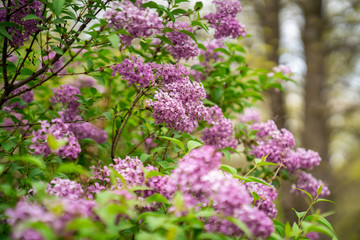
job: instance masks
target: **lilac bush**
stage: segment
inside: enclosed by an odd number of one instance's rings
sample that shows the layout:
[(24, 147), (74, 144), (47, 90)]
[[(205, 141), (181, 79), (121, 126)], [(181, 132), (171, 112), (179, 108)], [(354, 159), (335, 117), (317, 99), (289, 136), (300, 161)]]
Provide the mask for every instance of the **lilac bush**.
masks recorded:
[[(294, 135), (288, 129), (278, 129), (274, 121), (261, 122), (259, 114), (251, 108), (267, 89), (289, 79), (291, 71), (288, 67), (280, 65), (269, 71), (253, 69), (246, 62), (241, 40), (246, 36), (245, 26), (236, 19), (243, 8), (238, 0), (214, 0), (215, 11), (203, 16), (200, 1), (187, 10), (178, 0), (168, 1), (166, 6), (150, 1), (134, 0), (112, 1), (18, 1), (6, 1), (0, 6), (2, 57), (0, 100), (0, 200), (0, 233), (10, 239), (166, 239), (295, 239), (316, 238), (316, 231), (335, 237), (335, 233), (319, 213), (311, 213), (312, 208), (331, 192), (325, 183), (312, 177), (310, 171), (321, 163), (319, 153), (296, 146)], [(278, 189), (283, 180), (293, 183), (292, 192), (310, 198), (310, 208), (304, 213), (295, 212), (299, 220), (292, 226), (277, 214), (280, 207)], [(235, 169), (232, 164), (237, 155), (244, 157), (244, 164)]]

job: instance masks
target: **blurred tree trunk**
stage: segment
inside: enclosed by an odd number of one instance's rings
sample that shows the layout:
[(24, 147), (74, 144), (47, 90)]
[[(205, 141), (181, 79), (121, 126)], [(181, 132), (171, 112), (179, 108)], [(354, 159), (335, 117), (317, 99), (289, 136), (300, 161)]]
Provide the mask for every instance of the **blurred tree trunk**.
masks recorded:
[[(266, 58), (272, 62), (276, 65), (280, 64), (279, 63), (279, 40), (280, 36), (279, 25), (280, 0), (267, 0), (263, 1), (256, 1), (255, 6), (259, 19), (260, 23), (263, 27), (263, 32), (264, 40), (266, 47)], [(272, 115), (274, 120), (279, 128), (285, 128), (285, 114), (286, 116), (284, 101), (284, 97), (282, 92), (275, 89), (269, 90), (270, 100), (270, 104)]]

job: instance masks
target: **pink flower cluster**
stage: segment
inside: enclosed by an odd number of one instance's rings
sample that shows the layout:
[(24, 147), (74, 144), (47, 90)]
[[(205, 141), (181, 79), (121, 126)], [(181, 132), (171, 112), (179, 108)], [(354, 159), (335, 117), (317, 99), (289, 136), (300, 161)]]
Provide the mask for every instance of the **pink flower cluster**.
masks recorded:
[[(276, 125), (272, 120), (266, 121), (268, 122), (254, 123), (249, 127), (253, 130), (257, 130), (257, 145), (253, 145), (251, 153), (257, 158), (261, 158), (267, 155), (266, 161), (280, 164), (281, 162), (290, 173), (299, 174), (297, 187), (316, 195), (316, 191), (322, 182), (313, 178), (310, 173), (309, 175), (302, 170), (310, 170), (319, 165), (321, 161), (321, 158), (318, 153), (311, 150), (307, 150), (302, 148), (293, 149), (295, 145), (294, 135), (286, 129), (279, 130)], [(328, 189), (324, 184), (323, 196), (330, 194)]]
[(121, 34), (119, 36), (123, 44), (127, 45), (131, 45), (131, 41), (135, 38), (144, 37), (148, 37), (154, 34), (160, 33), (163, 26), (162, 22), (162, 18), (159, 17), (157, 12), (153, 12), (148, 8), (141, 8), (141, 1), (136, 1), (136, 4), (134, 4), (128, 0), (125, 0), (120, 3), (114, 2), (112, 7), (105, 12), (104, 17), (109, 23), (109, 26), (118, 29), (124, 29), (131, 35)]
[(252, 199), (249, 192), (244, 184), (230, 175), (219, 170), (221, 154), (215, 151), (215, 147), (207, 146), (191, 151), (191, 152), (178, 162), (178, 166), (169, 177), (165, 186), (162, 193), (166, 196), (171, 199), (175, 191), (180, 191), (185, 201), (186, 208), (182, 209), (173, 209), (181, 214), (192, 208), (199, 209), (202, 207), (210, 206), (214, 208), (216, 214), (205, 221), (205, 228), (211, 232), (219, 232), (231, 236), (241, 236), (244, 232), (226, 218), (232, 217), (243, 221), (255, 237), (263, 239), (269, 236), (274, 229), (271, 219), (267, 217), (266, 213), (254, 207), (250, 206)]
[[(7, 221), (12, 227), (12, 239), (44, 240), (43, 235), (35, 229), (29, 227), (28, 223), (35, 223), (39, 222), (45, 224), (52, 229), (57, 236), (64, 239), (71, 237), (72, 233), (67, 228), (67, 224), (77, 217), (94, 217), (93, 209), (96, 207), (96, 202), (82, 198), (84, 190), (81, 187), (81, 185), (73, 181), (66, 179), (55, 178), (48, 184), (46, 192), (50, 195), (58, 197), (49, 201), (45, 201), (41, 204), (31, 202), (25, 198), (18, 202), (15, 208), (6, 210), (5, 214), (9, 217)], [(57, 211), (53, 209), (61, 209), (61, 212)]]
[(298, 193), (303, 193), (295, 188), (298, 188), (304, 190), (309, 193), (314, 197), (317, 195), (317, 191), (321, 185), (322, 187), (322, 191), (320, 195), (320, 197), (325, 197), (331, 194), (329, 189), (323, 181), (316, 179), (309, 173), (303, 172), (303, 171), (299, 173), (299, 177), (297, 183), (292, 185), (292, 191), (296, 191)]
[[(25, 41), (27, 41), (32, 34), (39, 29), (35, 26), (39, 24), (39, 20), (33, 19), (24, 20), (23, 18), (28, 15), (32, 14), (40, 18), (43, 18), (42, 14), (43, 8), (43, 3), (36, 0), (29, 4), (27, 0), (12, 0), (9, 7), (7, 6), (9, 10), (10, 17), (9, 22), (14, 23), (18, 25), (18, 27), (9, 27), (8, 32), (13, 40), (9, 42), (12, 47), (19, 47), (23, 45)], [(2, 8), (0, 11), (0, 22), (6, 22), (6, 8)]]
[(202, 138), (205, 144), (211, 145), (219, 149), (225, 148), (227, 147), (236, 148), (237, 144), (237, 140), (234, 137), (234, 126), (231, 120), (224, 117), (221, 109), (218, 106), (214, 106), (208, 109), (208, 117), (207, 121), (213, 126), (204, 130)]
[(194, 57), (198, 55), (198, 47), (194, 40), (192, 40), (190, 36), (183, 32), (180, 31), (183, 30), (190, 32), (194, 32), (191, 26), (186, 22), (181, 22), (177, 21), (174, 23), (168, 23), (168, 27), (174, 29), (174, 31), (166, 33), (166, 35), (170, 40), (173, 44), (174, 45), (169, 45), (167, 49), (171, 53), (174, 58), (178, 59), (183, 58), (187, 60), (192, 57)]
[(255, 206), (266, 213), (268, 217), (274, 219), (277, 214), (277, 210), (274, 203), (273, 202), (277, 197), (277, 193), (275, 189), (275, 188), (267, 186), (266, 185), (254, 182), (249, 182), (245, 184), (247, 188), (250, 192), (254, 192), (261, 198), (255, 202)]
[[(30, 148), (31, 153), (35, 155), (39, 155), (44, 154), (45, 157), (50, 154), (54, 151), (58, 156), (65, 158), (71, 158), (76, 159), (81, 150), (80, 146), (77, 139), (73, 133), (69, 129), (68, 125), (64, 123), (62, 119), (53, 119), (50, 124), (46, 121), (41, 121), (41, 128), (37, 131), (33, 131), (32, 143), (29, 148)], [(56, 140), (65, 140), (66, 144), (60, 148), (52, 150), (48, 144), (48, 139), (51, 134)]]
[(208, 21), (216, 31), (214, 37), (218, 39), (225, 37), (237, 38), (241, 36), (245, 37), (246, 35), (245, 26), (240, 23), (236, 20), (236, 15), (242, 11), (241, 3), (237, 0), (213, 0), (213, 2), (216, 6), (217, 11), (215, 13), (211, 13), (205, 16)]
[(134, 56), (131, 58), (125, 58), (121, 64), (117, 64), (111, 67), (113, 71), (113, 75), (114, 77), (117, 72), (127, 81), (128, 85), (137, 84), (141, 87), (146, 87), (154, 83), (154, 81), (153, 64), (149, 63), (143, 63), (143, 59)]

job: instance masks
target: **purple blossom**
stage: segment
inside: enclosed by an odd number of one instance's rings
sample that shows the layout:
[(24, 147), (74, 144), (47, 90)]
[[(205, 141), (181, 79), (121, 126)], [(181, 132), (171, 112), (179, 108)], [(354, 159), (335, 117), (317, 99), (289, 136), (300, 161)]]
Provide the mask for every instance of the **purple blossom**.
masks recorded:
[(174, 31), (166, 33), (166, 35), (170, 40), (173, 44), (168, 46), (168, 50), (172, 55), (174, 58), (178, 59), (183, 58), (187, 60), (192, 57), (194, 57), (198, 55), (198, 47), (194, 40), (191, 39), (191, 37), (180, 31), (183, 30), (190, 32), (194, 32), (191, 26), (186, 22), (180, 22), (178, 21), (174, 23), (168, 23), (168, 27), (174, 29)]
[(315, 232), (310, 232), (305, 236), (308, 238), (312, 240), (318, 240), (319, 238), (319, 233)]
[(78, 78), (71, 81), (71, 85), (80, 89), (84, 88), (88, 88), (92, 87), (96, 88), (99, 93), (104, 93), (105, 89), (104, 86), (101, 85), (97, 83), (97, 82), (94, 78), (87, 76), (82, 76)]
[(213, 2), (216, 6), (216, 12), (208, 14), (209, 15), (204, 16), (216, 31), (214, 37), (218, 39), (225, 37), (237, 38), (240, 36), (246, 36), (246, 33), (244, 25), (238, 22), (235, 18), (237, 14), (241, 12), (241, 3), (237, 0), (214, 0)]
[(295, 192), (305, 194), (300, 191), (295, 189), (297, 188), (301, 189), (309, 193), (314, 197), (317, 195), (317, 191), (322, 184), (322, 191), (320, 195), (320, 197), (325, 197), (329, 195), (330, 195), (330, 191), (324, 182), (320, 180), (315, 179), (310, 173), (307, 173), (302, 171), (299, 173), (299, 177), (297, 182), (296, 185), (292, 185), (292, 191), (297, 191)]
[(255, 206), (266, 213), (268, 217), (274, 219), (277, 214), (277, 210), (273, 201), (277, 198), (277, 194), (276, 190), (272, 187), (266, 186), (266, 185), (254, 182), (250, 182), (246, 183), (246, 186), (249, 191), (254, 192), (261, 198), (255, 202)]
[(82, 196), (84, 192), (80, 184), (75, 182), (68, 179), (55, 178), (49, 182), (51, 183), (47, 185), (47, 193), (51, 195), (63, 198), (65, 197), (71, 199), (80, 199)]
[(69, 128), (70, 131), (74, 133), (75, 137), (79, 140), (86, 138), (88, 138), (92, 139), (98, 143), (100, 144), (106, 142), (108, 137), (106, 131), (95, 126), (89, 122), (85, 122), (81, 123), (70, 123), (68, 124)]
[(148, 100), (149, 106), (153, 107), (153, 112), (152, 116), (155, 120), (155, 124), (160, 124), (165, 123), (169, 127), (181, 132), (185, 131), (189, 133), (196, 129), (200, 120), (204, 120), (207, 114), (206, 108), (201, 101), (207, 96), (202, 85), (196, 82), (191, 82), (188, 77), (184, 77), (181, 81), (172, 82), (163, 86), (163, 88), (155, 93), (154, 100)]
[[(62, 74), (66, 73), (66, 69), (65, 68), (61, 70), (60, 69), (62, 68), (64, 63), (64, 59), (61, 57), (52, 65), (51, 70), (51, 72), (55, 73), (56, 72), (59, 70), (60, 70), (58, 73), (58, 74)], [(56, 55), (56, 52), (54, 51), (50, 51), (47, 55), (43, 56), (41, 60), (42, 64), (46, 64), (51, 62)]]
[(297, 148), (296, 151), (292, 151), (285, 157), (284, 162), (285, 166), (291, 171), (289, 172), (295, 172), (295, 170), (300, 169), (310, 170), (314, 167), (319, 165), (321, 161), (321, 158), (318, 153), (311, 150), (307, 150), (303, 148)]
[(202, 138), (205, 144), (214, 146), (219, 149), (227, 147), (236, 148), (237, 142), (235, 138), (233, 137), (234, 133), (234, 128), (233, 124), (231, 120), (224, 117), (221, 109), (217, 106), (212, 106), (214, 107), (208, 108), (208, 112), (207, 119), (208, 123), (212, 125), (211, 127), (204, 130)]
[[(9, 22), (17, 24), (19, 26), (18, 28), (14, 27), (8, 27), (8, 31), (13, 41), (10, 40), (10, 45), (16, 48), (24, 45), (24, 42), (28, 40), (31, 35), (35, 32), (39, 30), (36, 25), (40, 23), (39, 20), (34, 19), (22, 20), (26, 16), (32, 14), (42, 19), (43, 19), (42, 13), (43, 9), (43, 5), (40, 1), (36, 1), (36, 0), (31, 3), (27, 5), (28, 1), (24, 0), (15, 0), (17, 1), (12, 0), (9, 7), (8, 5), (9, 10), (9, 14), (11, 14)], [(6, 22), (6, 8), (2, 8), (0, 11), (0, 22)], [(16, 9), (17, 11), (13, 13)]]
[(80, 90), (76, 87), (70, 85), (64, 84), (66, 85), (62, 85), (54, 90), (54, 94), (50, 101), (52, 104), (61, 103), (65, 108), (65, 110), (61, 112), (62, 118), (65, 120), (74, 120), (77, 116), (78, 112), (78, 108), (80, 105), (79, 101), (78, 103), (79, 98), (75, 95), (81, 95)]
[(260, 114), (258, 110), (250, 108), (245, 108), (243, 112), (238, 118), (239, 122), (244, 123), (258, 123), (260, 120)]
[(121, 34), (119, 36), (123, 44), (127, 45), (131, 45), (131, 41), (135, 38), (144, 37), (148, 37), (154, 34), (160, 33), (163, 26), (162, 22), (162, 18), (159, 17), (157, 12), (153, 12), (148, 8), (144, 8), (140, 7), (142, 1), (137, 1), (135, 5), (127, 0), (125, 0), (120, 3), (113, 3), (113, 6), (105, 12), (104, 17), (109, 23), (109, 26), (118, 29), (124, 29), (131, 35)]
[(112, 66), (111, 69), (113, 70), (113, 74), (112, 74), (114, 77), (117, 71), (127, 82), (129, 84), (127, 85), (138, 84), (142, 87), (146, 87), (153, 83), (154, 83), (154, 77), (153, 68), (151, 63), (143, 63), (143, 59), (133, 56), (132, 58), (124, 59), (123, 63)]
[(59, 148), (54, 150), (57, 155), (63, 158), (71, 158), (76, 159), (81, 150), (80, 146), (77, 139), (71, 131), (69, 131), (68, 125), (64, 123), (62, 119), (52, 119), (51, 124), (46, 121), (41, 121), (41, 128), (37, 131), (33, 131), (32, 145), (29, 147), (32, 154), (37, 155), (44, 154), (44, 156), (49, 155), (52, 151), (48, 144), (48, 138), (51, 134), (57, 141), (62, 139), (66, 141), (65, 145)]
[(161, 76), (161, 83), (164, 84), (169, 84), (174, 82), (183, 81), (188, 75), (188, 71), (185, 66), (182, 66), (184, 65), (177, 63), (179, 64), (166, 64), (158, 65), (156, 66), (157, 70), (157, 74), (160, 78)]

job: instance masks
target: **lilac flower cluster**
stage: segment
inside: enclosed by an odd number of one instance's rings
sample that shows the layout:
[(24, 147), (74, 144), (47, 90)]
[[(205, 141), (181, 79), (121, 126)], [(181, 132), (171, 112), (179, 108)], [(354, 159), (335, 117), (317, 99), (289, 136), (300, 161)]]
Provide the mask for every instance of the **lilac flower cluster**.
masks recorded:
[[(33, 19), (24, 20), (23, 18), (28, 15), (32, 14), (42, 19), (43, 19), (42, 13), (43, 9), (43, 3), (36, 0), (29, 4), (27, 0), (12, 0), (9, 7), (7, 6), (11, 15), (9, 19), (9, 22), (17, 24), (20, 27), (9, 27), (8, 32), (13, 40), (9, 42), (12, 47), (19, 47), (23, 45), (25, 41), (27, 41), (31, 35), (35, 32), (39, 30), (36, 26), (39, 22), (39, 20)], [(0, 11), (0, 22), (6, 22), (6, 8), (2, 8)]]
[(157, 73), (157, 77), (161, 78), (161, 83), (164, 84), (169, 84), (175, 82), (181, 81), (188, 76), (188, 71), (184, 65), (177, 63), (179, 64), (163, 64), (159, 65), (153, 64), (153, 67), (156, 69)]
[(258, 110), (250, 108), (245, 108), (242, 114), (238, 116), (238, 121), (242, 123), (258, 123), (260, 120), (260, 114)]
[(194, 32), (191, 26), (186, 22), (181, 22), (177, 21), (174, 23), (168, 23), (168, 27), (174, 29), (174, 31), (166, 33), (166, 35), (170, 40), (173, 44), (168, 46), (168, 50), (172, 55), (174, 58), (178, 59), (183, 58), (187, 60), (192, 57), (194, 57), (198, 55), (198, 47), (194, 40), (191, 39), (191, 37), (180, 31), (183, 30), (190, 32)]
[(255, 202), (255, 206), (266, 213), (268, 217), (274, 219), (277, 214), (277, 210), (273, 201), (277, 198), (277, 194), (276, 190), (272, 187), (266, 186), (266, 185), (254, 182), (250, 182), (246, 183), (246, 186), (249, 191), (254, 192), (261, 198)]
[(149, 106), (153, 107), (153, 114), (151, 115), (155, 120), (155, 124), (160, 124), (165, 123), (169, 127), (181, 132), (185, 131), (190, 133), (198, 127), (198, 121), (205, 119), (207, 112), (206, 108), (201, 101), (207, 96), (202, 85), (196, 82), (191, 82), (188, 77), (184, 77), (175, 82), (165, 84), (162, 89), (158, 90), (155, 94), (154, 99), (148, 101)]
[(93, 208), (97, 206), (94, 201), (82, 198), (84, 192), (79, 183), (66, 179), (54, 178), (47, 187), (47, 193), (58, 198), (50, 201), (46, 200), (41, 204), (31, 202), (25, 198), (18, 202), (17, 206), (13, 209), (9, 209), (4, 212), (9, 217), (7, 221), (12, 227), (12, 239), (27, 239), (31, 240), (44, 239), (43, 235), (35, 229), (29, 228), (27, 223), (31, 222), (35, 223), (40, 222), (45, 224), (52, 229), (57, 236), (63, 238), (68, 238), (72, 233), (67, 230), (67, 224), (76, 217), (90, 217), (94, 216)]
[(212, 106), (208, 111), (208, 121), (212, 126), (204, 130), (202, 138), (205, 144), (214, 146), (219, 149), (227, 147), (236, 148), (237, 142), (235, 138), (233, 137), (234, 133), (234, 128), (233, 124), (231, 120), (224, 117), (221, 110), (218, 106)]
[(84, 192), (80, 184), (75, 182), (68, 179), (54, 178), (56, 179), (51, 180), (49, 185), (48, 183), (47, 188), (47, 194), (59, 197), (64, 197), (72, 199), (80, 199), (82, 196)]
[(113, 6), (105, 12), (104, 17), (109, 23), (109, 26), (118, 29), (124, 29), (131, 35), (120, 34), (119, 36), (123, 44), (127, 45), (131, 45), (131, 41), (135, 38), (144, 37), (148, 37), (154, 34), (160, 33), (163, 26), (162, 22), (162, 18), (159, 17), (157, 12), (153, 12), (148, 8), (141, 8), (141, 1), (136, 1), (136, 4), (134, 4), (128, 0), (125, 0), (120, 3), (113, 3)]
[(205, 16), (204, 16), (216, 31), (214, 37), (218, 39), (225, 37), (237, 38), (240, 36), (246, 37), (246, 33), (244, 25), (240, 23), (236, 20), (236, 15), (242, 11), (241, 3), (237, 0), (213, 0), (213, 2), (216, 6), (217, 11), (215, 13), (211, 13)]
[(75, 95), (79, 95), (81, 94), (79, 89), (73, 86), (72, 86), (65, 84), (66, 85), (62, 85), (54, 90), (54, 94), (50, 101), (52, 104), (61, 103), (65, 108), (65, 109), (62, 113), (62, 118), (65, 120), (73, 120), (78, 114), (78, 108), (80, 105), (79, 101), (78, 103), (79, 98)]
[(276, 125), (271, 119), (265, 123), (254, 123), (251, 127), (252, 130), (257, 130), (258, 132), (256, 134), (259, 139), (257, 140), (258, 145), (253, 147), (251, 153), (255, 155), (255, 157), (260, 158), (264, 156), (268, 155), (266, 161), (273, 162), (279, 164), (282, 162), (287, 169), (292, 173), (299, 169), (305, 169), (310, 170), (314, 167), (320, 164), (321, 160), (319, 154), (313, 151), (300, 148), (293, 150), (295, 143), (294, 137), (291, 132), (285, 129), (278, 130)]
[[(64, 63), (64, 59), (61, 57), (60, 59), (53, 64), (51, 68), (51, 72), (55, 73), (55, 72), (59, 71), (58, 74), (62, 74), (66, 73), (66, 69), (65, 68), (61, 70), (60, 69), (62, 68)], [(47, 55), (43, 56), (41, 60), (42, 64), (46, 64), (52, 61), (56, 54), (56, 52), (54, 51), (50, 51)]]
[(105, 89), (104, 86), (101, 85), (97, 83), (97, 82), (94, 78), (87, 76), (80, 76), (79, 78), (75, 79), (72, 80), (70, 84), (71, 85), (80, 89), (84, 88), (88, 88), (92, 87), (96, 88), (99, 93), (104, 93)]
[(325, 183), (320, 180), (315, 179), (310, 173), (307, 173), (303, 171), (299, 173), (299, 177), (297, 183), (293, 185), (292, 186), (292, 191), (295, 191), (299, 193), (303, 193), (295, 188), (298, 188), (304, 190), (309, 193), (314, 197), (317, 195), (317, 191), (320, 186), (322, 185), (322, 191), (320, 195), (320, 197), (324, 197), (330, 195), (330, 191), (326, 185)]
[(192, 151), (178, 162), (178, 166), (169, 177), (166, 184), (161, 193), (171, 199), (175, 191), (180, 191), (184, 199), (186, 208), (180, 210), (185, 212), (191, 208), (198, 209), (202, 207), (209, 206), (213, 207), (216, 212), (214, 216), (205, 221), (205, 228), (211, 232), (220, 232), (227, 235), (236, 236), (240, 236), (244, 233), (234, 224), (225, 218), (230, 217), (236, 218), (244, 222), (251, 231), (254, 236), (264, 239), (269, 236), (274, 229), (272, 222), (263, 211), (250, 206), (252, 199), (245, 185), (230, 175), (219, 170), (221, 154), (215, 150), (212, 146), (203, 146), (203, 147)]
[(48, 139), (51, 134), (56, 140), (65, 140), (66, 144), (59, 148), (54, 150), (57, 155), (64, 158), (71, 158), (76, 159), (81, 150), (80, 146), (77, 139), (74, 135), (69, 129), (68, 125), (64, 123), (62, 119), (52, 119), (51, 124), (46, 121), (41, 121), (41, 128), (37, 131), (33, 131), (32, 145), (30, 145), (30, 149), (31, 153), (37, 155), (44, 154), (45, 156), (49, 155), (53, 151), (48, 144)]
[(87, 196), (91, 199), (93, 198), (94, 194), (98, 193), (105, 189), (116, 190), (120, 190), (124, 188), (122, 180), (124, 181), (127, 187), (143, 186), (147, 186), (153, 189), (151, 190), (146, 190), (142, 192), (139, 192), (139, 197), (147, 197), (152, 195), (160, 190), (164, 184), (162, 181), (162, 177), (160, 176), (151, 177), (145, 181), (144, 168), (148, 171), (159, 171), (151, 165), (144, 167), (143, 163), (137, 158), (131, 158), (128, 156), (123, 159), (120, 158), (114, 159), (115, 164), (110, 164), (110, 167), (123, 177), (122, 178), (116, 177), (117, 184), (113, 185), (111, 184), (110, 179), (110, 169), (105, 166), (103, 168), (92, 166), (91, 169), (93, 169), (93, 175), (89, 180), (93, 182), (87, 189)]
[[(65, 108), (65, 110), (60, 112), (59, 113), (63, 121), (81, 121), (81, 117), (78, 114), (78, 109), (80, 105), (79, 101), (78, 103), (79, 98), (75, 95), (81, 95), (80, 90), (76, 87), (66, 84), (61, 86), (54, 90), (54, 94), (50, 101), (52, 104), (61, 103)], [(84, 139), (85, 138), (89, 138), (94, 140), (99, 143), (107, 142), (107, 133), (103, 130), (99, 128), (88, 122), (75, 122), (73, 123), (67, 123), (68, 130), (72, 132), (78, 140)]]
[(134, 56), (133, 57), (128, 59), (124, 59), (123, 63), (112, 66), (111, 69), (113, 70), (113, 74), (112, 74), (114, 77), (117, 71), (127, 82), (129, 84), (127, 85), (138, 84), (142, 87), (146, 87), (153, 83), (154, 83), (154, 79), (153, 66), (151, 63), (143, 63), (143, 60)]

